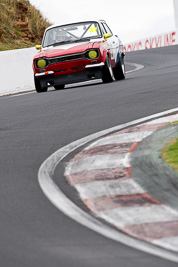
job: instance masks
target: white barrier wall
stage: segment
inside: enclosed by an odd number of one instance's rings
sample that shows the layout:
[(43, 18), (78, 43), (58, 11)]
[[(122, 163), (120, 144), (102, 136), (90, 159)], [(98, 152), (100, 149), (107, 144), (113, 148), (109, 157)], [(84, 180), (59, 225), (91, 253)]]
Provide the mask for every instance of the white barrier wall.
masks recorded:
[(128, 52), (141, 50), (154, 48), (167, 46), (174, 45), (178, 44), (178, 30), (176, 30), (171, 32), (170, 32), (159, 35), (152, 37), (140, 40), (124, 45), (124, 48), (125, 52)]
[(19, 92), (28, 91), (34, 89), (34, 76), (32, 68), (33, 55), (37, 54), (37, 50), (34, 48), (28, 48), (26, 49), (20, 49), (0, 52), (0, 96), (5, 95), (11, 94)]
[(175, 23), (177, 30), (178, 28), (178, 0), (175, 0), (173, 1), (174, 5), (174, 9)]

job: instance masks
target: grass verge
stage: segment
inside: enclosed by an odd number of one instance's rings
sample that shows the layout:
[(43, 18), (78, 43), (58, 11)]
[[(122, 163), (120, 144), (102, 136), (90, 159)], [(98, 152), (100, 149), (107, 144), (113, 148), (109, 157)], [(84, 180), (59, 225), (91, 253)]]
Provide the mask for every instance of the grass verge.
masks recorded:
[(169, 146), (163, 149), (162, 153), (162, 157), (166, 162), (166, 163), (172, 167), (177, 171), (178, 171), (178, 138), (174, 140), (173, 140)]
[[(44, 18), (40, 11), (35, 8), (28, 0), (0, 0), (0, 51), (15, 49), (21, 48), (25, 48), (35, 46), (35, 44), (41, 44), (42, 39), (44, 31), (47, 27), (51, 25), (46, 18)], [(26, 22), (26, 26), (23, 26), (23, 32), (19, 25), (22, 24)], [(20, 10), (19, 5), (23, 5)]]

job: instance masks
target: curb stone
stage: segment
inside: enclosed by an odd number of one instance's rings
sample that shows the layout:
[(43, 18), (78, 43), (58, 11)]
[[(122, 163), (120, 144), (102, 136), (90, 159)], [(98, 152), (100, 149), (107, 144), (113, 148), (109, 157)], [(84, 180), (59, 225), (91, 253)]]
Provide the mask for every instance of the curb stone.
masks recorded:
[[(170, 127), (175, 129), (170, 133), (169, 127), (161, 128), (170, 122), (178, 120), (178, 114), (166, 117), (123, 130), (100, 139), (87, 147), (75, 156), (68, 164), (65, 171), (65, 175), (70, 184), (78, 191), (80, 197), (87, 207), (99, 218), (103, 219), (129, 235), (160, 246), (178, 253), (178, 211), (176, 208), (176, 200), (178, 192), (177, 184), (173, 187), (178, 181), (175, 177), (171, 178), (171, 188), (167, 184), (169, 179), (165, 178), (168, 181), (161, 184), (161, 189), (164, 185), (164, 197), (157, 179), (148, 178), (148, 174), (152, 169), (152, 162), (156, 159), (164, 165), (163, 161), (160, 159), (159, 150), (161, 148), (156, 146), (158, 150), (153, 150), (151, 143), (156, 144), (160, 133), (165, 141), (164, 136), (174, 139), (177, 134), (177, 127)], [(172, 171), (168, 166), (164, 166), (168, 171), (172, 176)], [(173, 196), (169, 202), (167, 199), (168, 193)], [(156, 171), (162, 168), (154, 169), (154, 177), (156, 177)], [(147, 160), (151, 151), (150, 161)], [(170, 188), (175, 192), (172, 195)], [(148, 150), (144, 148), (149, 145)], [(140, 165), (142, 172), (138, 169)], [(168, 177), (166, 172), (164, 176)], [(154, 165), (160, 166), (158, 163)], [(155, 188), (154, 184), (158, 185)]]

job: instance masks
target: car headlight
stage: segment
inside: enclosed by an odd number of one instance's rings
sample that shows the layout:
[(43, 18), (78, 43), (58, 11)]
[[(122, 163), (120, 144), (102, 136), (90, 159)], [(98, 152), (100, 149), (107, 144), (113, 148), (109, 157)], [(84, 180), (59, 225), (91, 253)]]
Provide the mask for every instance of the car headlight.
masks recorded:
[(94, 59), (98, 57), (99, 56), (99, 52), (96, 50), (91, 50), (87, 53), (87, 57), (90, 59)]
[(47, 65), (47, 61), (44, 59), (39, 59), (39, 61), (38, 59), (36, 63), (38, 68), (45, 68)]

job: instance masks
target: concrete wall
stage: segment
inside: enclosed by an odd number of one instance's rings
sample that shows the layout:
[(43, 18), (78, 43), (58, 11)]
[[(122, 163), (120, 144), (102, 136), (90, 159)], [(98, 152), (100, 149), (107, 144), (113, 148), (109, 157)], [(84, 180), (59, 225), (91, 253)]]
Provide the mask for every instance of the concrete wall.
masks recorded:
[(174, 7), (175, 21), (176, 29), (178, 29), (178, 0), (174, 0)]
[(142, 50), (147, 49), (161, 47), (167, 46), (174, 45), (178, 44), (178, 30), (176, 30), (174, 31), (158, 35), (144, 39), (143, 39), (124, 45), (124, 50), (127, 52)]
[(32, 66), (33, 57), (37, 52), (38, 51), (34, 48), (30, 48), (26, 49), (22, 49), (7, 51), (0, 52), (0, 96), (5, 95), (12, 94), (14, 93), (32, 90), (34, 89), (33, 73)]

